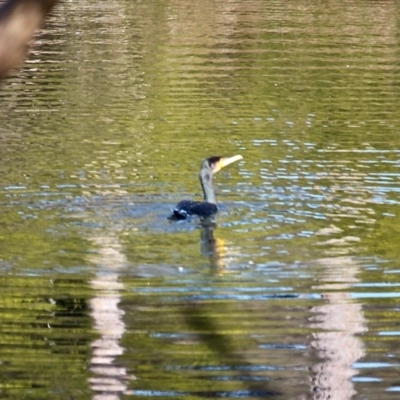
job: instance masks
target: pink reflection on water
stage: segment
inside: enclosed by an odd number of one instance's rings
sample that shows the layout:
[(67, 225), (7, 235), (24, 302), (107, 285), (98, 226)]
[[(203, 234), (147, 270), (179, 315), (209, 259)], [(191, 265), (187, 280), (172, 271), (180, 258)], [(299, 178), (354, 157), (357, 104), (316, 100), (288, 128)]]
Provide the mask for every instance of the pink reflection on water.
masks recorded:
[(118, 400), (126, 392), (128, 376), (125, 368), (116, 365), (116, 359), (124, 353), (124, 348), (120, 345), (120, 341), (126, 329), (123, 319), (124, 311), (118, 307), (121, 299), (121, 292), (124, 288), (124, 284), (118, 281), (119, 270), (126, 266), (126, 259), (122, 251), (118, 238), (110, 232), (109, 236), (90, 238), (96, 246), (99, 252), (90, 254), (90, 262), (99, 268), (97, 276), (90, 283), (96, 294), (90, 302), (92, 311), (91, 315), (94, 321), (94, 329), (99, 333), (100, 337), (92, 343), (93, 353), (90, 364), (90, 370), (93, 374), (90, 383), (92, 390), (96, 393), (91, 399), (96, 400)]

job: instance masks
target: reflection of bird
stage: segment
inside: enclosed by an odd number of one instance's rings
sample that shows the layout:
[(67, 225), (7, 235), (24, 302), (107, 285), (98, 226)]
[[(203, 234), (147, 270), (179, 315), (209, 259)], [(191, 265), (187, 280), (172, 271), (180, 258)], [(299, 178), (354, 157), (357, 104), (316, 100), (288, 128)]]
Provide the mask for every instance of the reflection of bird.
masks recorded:
[(216, 223), (207, 219), (201, 220), (201, 252), (203, 256), (208, 258), (210, 262), (210, 266), (214, 269), (219, 273), (223, 273), (223, 270), (225, 266), (226, 252), (227, 254), (225, 240), (217, 237), (216, 239), (214, 236), (214, 231), (216, 228)]
[(200, 202), (185, 200), (179, 202), (173, 211), (172, 215), (168, 218), (173, 219), (185, 219), (190, 216), (194, 215), (206, 218), (211, 216), (218, 211), (214, 188), (212, 183), (213, 175), (224, 167), (243, 158), (241, 155), (236, 155), (232, 157), (211, 157), (203, 161), (199, 176), (203, 191), (204, 197), (204, 201)]

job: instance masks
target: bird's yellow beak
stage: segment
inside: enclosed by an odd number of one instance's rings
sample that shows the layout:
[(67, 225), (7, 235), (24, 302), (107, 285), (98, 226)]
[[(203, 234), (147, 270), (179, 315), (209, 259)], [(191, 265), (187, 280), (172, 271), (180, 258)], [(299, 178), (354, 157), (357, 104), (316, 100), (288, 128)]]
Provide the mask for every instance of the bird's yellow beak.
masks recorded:
[(219, 161), (217, 167), (218, 168), (216, 172), (220, 170), (226, 166), (232, 163), (240, 160), (244, 158), (240, 155), (234, 155), (236, 156), (228, 157), (222, 157)]

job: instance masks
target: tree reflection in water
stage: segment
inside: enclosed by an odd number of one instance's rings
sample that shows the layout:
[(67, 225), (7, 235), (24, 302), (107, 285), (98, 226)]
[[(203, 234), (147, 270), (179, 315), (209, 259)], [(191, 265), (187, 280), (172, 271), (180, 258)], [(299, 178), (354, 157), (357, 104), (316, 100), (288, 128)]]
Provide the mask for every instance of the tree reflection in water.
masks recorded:
[(118, 306), (121, 300), (121, 293), (125, 285), (119, 281), (120, 270), (126, 267), (127, 262), (118, 238), (110, 231), (105, 236), (92, 237), (91, 241), (97, 246), (98, 252), (89, 254), (89, 260), (91, 264), (98, 266), (98, 273), (90, 282), (97, 295), (91, 301), (91, 307), (95, 330), (99, 333), (100, 337), (92, 343), (93, 353), (90, 365), (93, 376), (90, 381), (92, 389), (97, 394), (92, 398), (96, 400), (117, 400), (126, 391), (128, 375), (126, 369), (115, 364), (115, 359), (123, 354), (124, 348), (120, 345), (120, 341), (125, 332), (126, 328), (123, 318), (124, 312)]
[(313, 307), (312, 311), (315, 315), (310, 326), (316, 331), (312, 335), (311, 347), (321, 361), (312, 366), (312, 385), (313, 399), (350, 400), (356, 393), (352, 379), (358, 372), (352, 365), (365, 355), (365, 349), (362, 341), (358, 335), (366, 331), (366, 323), (361, 304), (355, 302), (347, 291), (351, 285), (358, 281), (357, 276), (359, 267), (350, 257), (338, 257), (318, 260), (316, 264), (324, 266), (325, 275), (321, 278), (324, 282), (314, 288), (322, 293), (322, 297), (326, 302), (322, 305)]

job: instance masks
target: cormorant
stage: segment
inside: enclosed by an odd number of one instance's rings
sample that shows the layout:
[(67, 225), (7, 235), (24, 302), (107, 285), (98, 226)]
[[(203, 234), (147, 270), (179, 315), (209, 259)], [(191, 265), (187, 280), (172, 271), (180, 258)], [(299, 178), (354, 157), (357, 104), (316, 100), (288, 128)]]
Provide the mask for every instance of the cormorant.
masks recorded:
[(184, 200), (178, 203), (169, 219), (178, 220), (185, 219), (193, 215), (205, 218), (210, 217), (218, 211), (216, 198), (213, 185), (212, 183), (213, 175), (224, 167), (243, 158), (241, 155), (236, 155), (232, 157), (224, 157), (216, 156), (205, 159), (202, 164), (199, 176), (204, 196), (204, 201), (201, 202), (188, 200)]

